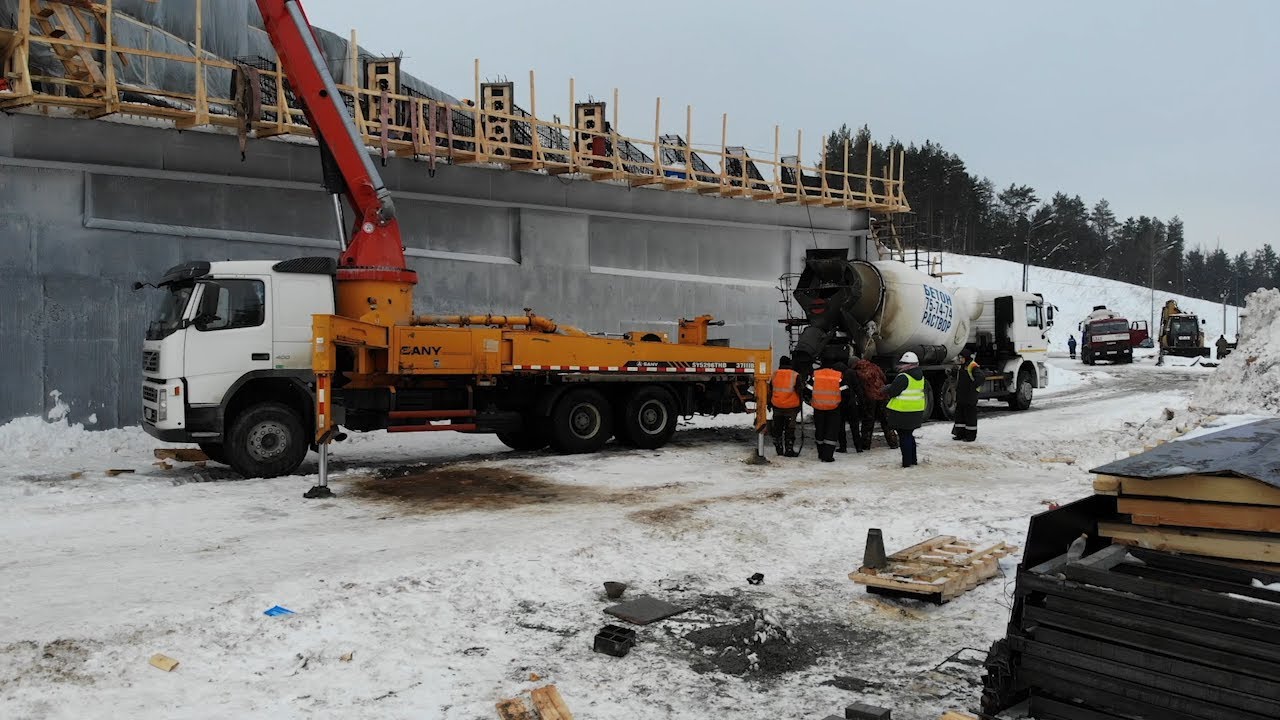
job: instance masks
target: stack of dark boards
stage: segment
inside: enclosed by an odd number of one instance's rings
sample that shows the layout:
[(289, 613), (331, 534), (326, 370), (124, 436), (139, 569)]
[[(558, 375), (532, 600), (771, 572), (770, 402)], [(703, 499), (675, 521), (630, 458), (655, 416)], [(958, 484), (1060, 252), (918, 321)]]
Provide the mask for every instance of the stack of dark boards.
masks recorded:
[[(984, 712), (995, 714), (1028, 699), (1030, 716), (1044, 720), (1280, 720), (1280, 534), (1280, 423), (1277, 419), (1172, 444), (1096, 469), (1095, 495), (1033, 518), (1017, 577), (1013, 611), (1007, 637), (994, 644), (988, 657), (983, 695)], [(1082, 535), (1088, 536), (1069, 554), (1069, 545)]]

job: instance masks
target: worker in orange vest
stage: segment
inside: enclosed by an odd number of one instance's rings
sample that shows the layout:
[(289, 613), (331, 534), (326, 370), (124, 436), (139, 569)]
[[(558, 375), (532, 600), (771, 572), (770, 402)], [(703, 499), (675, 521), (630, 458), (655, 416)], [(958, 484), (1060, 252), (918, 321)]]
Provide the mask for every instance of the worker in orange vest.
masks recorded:
[(776, 452), (779, 456), (794, 457), (798, 456), (795, 446), (798, 414), (800, 410), (801, 400), (797, 385), (799, 377), (797, 372), (793, 369), (791, 359), (787, 356), (782, 356), (779, 361), (778, 368), (773, 375), (770, 384), (770, 405), (774, 411), (771, 420), (771, 429)]
[(834, 363), (829, 359), (824, 359), (821, 368), (813, 373), (806, 385), (806, 395), (814, 411), (814, 430), (819, 459), (823, 462), (833, 462), (836, 449), (843, 429), (844, 417), (841, 410), (842, 395), (848, 388), (840, 371), (834, 368)]

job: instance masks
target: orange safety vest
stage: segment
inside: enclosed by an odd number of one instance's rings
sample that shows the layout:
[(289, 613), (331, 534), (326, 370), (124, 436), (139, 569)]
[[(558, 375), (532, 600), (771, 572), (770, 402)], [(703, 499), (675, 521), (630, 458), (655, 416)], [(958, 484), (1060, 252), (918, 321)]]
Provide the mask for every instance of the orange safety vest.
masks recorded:
[(834, 410), (840, 408), (841, 398), (840, 388), (843, 378), (839, 371), (827, 367), (814, 372), (811, 404), (814, 410)]
[(791, 409), (799, 407), (801, 400), (795, 388), (799, 373), (791, 369), (779, 369), (775, 373), (771, 382), (772, 386), (772, 403), (775, 408), (782, 409)]

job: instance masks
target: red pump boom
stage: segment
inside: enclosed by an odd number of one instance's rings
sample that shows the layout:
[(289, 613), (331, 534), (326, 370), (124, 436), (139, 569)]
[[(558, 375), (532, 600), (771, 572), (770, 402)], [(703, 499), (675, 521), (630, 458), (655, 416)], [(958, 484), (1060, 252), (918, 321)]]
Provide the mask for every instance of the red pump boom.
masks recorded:
[(342, 189), (358, 218), (341, 254), (337, 276), (337, 314), (386, 326), (404, 322), (412, 315), (412, 290), (418, 275), (407, 267), (394, 203), (345, 108), (299, 0), (256, 0), (269, 36), (289, 84), (319, 142), (341, 178)]

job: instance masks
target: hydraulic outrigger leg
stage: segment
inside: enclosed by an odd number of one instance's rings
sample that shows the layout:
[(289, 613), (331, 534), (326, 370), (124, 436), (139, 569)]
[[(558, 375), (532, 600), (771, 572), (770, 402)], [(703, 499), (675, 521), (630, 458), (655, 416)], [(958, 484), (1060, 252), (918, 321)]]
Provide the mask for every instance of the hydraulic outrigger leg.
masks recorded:
[[(319, 456), (319, 483), (303, 494), (306, 499), (323, 499), (335, 497), (328, 485), (328, 455), (329, 445), (337, 429), (332, 423), (332, 398), (330, 390), (331, 377), (329, 373), (321, 371), (316, 373), (316, 439), (316, 445)], [(323, 338), (316, 339), (316, 345), (321, 346)], [(323, 351), (319, 351), (315, 355), (322, 355)]]

